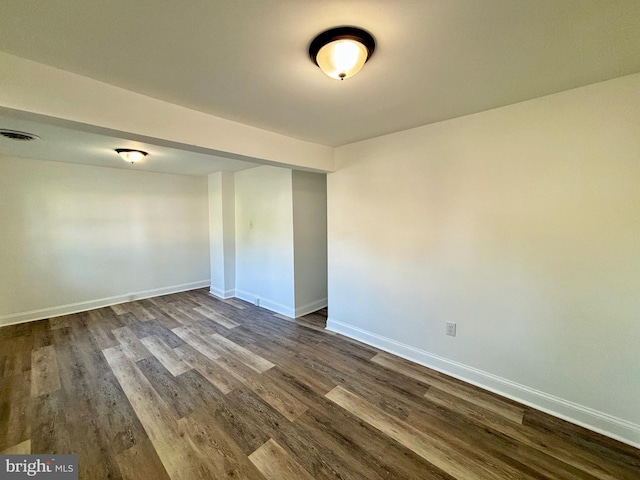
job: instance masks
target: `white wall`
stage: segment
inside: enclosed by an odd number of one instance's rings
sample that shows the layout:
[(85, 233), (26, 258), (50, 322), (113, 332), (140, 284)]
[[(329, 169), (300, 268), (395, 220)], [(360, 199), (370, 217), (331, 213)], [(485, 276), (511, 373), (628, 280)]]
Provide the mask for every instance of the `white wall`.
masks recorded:
[(206, 178), (141, 172), (0, 156), (0, 325), (84, 310), (137, 298), (209, 285), (208, 219)]
[(228, 295), (234, 295), (235, 283), (235, 263), (236, 259), (235, 244), (235, 176), (233, 172), (221, 172), (223, 195), (222, 195), (223, 209), (224, 253), (225, 274), (224, 279)]
[(208, 176), (209, 212), (209, 226), (211, 270), (211, 292), (220, 297), (226, 298), (235, 296), (235, 180), (233, 172), (216, 172)]
[(210, 291), (226, 299), (225, 268), (225, 251), (224, 247), (223, 208), (222, 172), (216, 172), (208, 175), (209, 228), (210, 250), (210, 274), (211, 280)]
[(251, 302), (259, 297), (261, 306), (289, 316), (294, 316), (294, 276), (292, 178), (291, 170), (275, 167), (263, 166), (235, 173), (236, 253), (236, 296)]
[(299, 171), (292, 171), (294, 255), (295, 289), (295, 317), (310, 313), (327, 306), (327, 204), (326, 175)]
[[(640, 75), (634, 75), (466, 117), (409, 130), (338, 148), (336, 152), (336, 172), (328, 175), (329, 263), (329, 327), (456, 375), (640, 446)], [(445, 321), (457, 322), (458, 337), (445, 337)]]

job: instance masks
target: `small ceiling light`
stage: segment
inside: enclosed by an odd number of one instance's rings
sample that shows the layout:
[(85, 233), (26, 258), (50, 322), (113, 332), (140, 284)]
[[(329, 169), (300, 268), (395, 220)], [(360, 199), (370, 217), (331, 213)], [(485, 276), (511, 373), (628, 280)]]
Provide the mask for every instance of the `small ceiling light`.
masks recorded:
[(116, 149), (115, 151), (119, 154), (122, 159), (132, 164), (133, 164), (143, 159), (149, 153), (142, 151), (138, 150), (126, 149)]
[(26, 132), (19, 131), (7, 129), (0, 129), (0, 136), (13, 140), (20, 141), (30, 141), (39, 139), (41, 138), (37, 135)]
[(332, 78), (342, 80), (353, 76), (358, 73), (374, 52), (375, 48), (375, 40), (371, 34), (356, 27), (345, 26), (330, 29), (321, 33), (313, 39), (309, 47), (309, 54), (312, 61), (326, 74)]

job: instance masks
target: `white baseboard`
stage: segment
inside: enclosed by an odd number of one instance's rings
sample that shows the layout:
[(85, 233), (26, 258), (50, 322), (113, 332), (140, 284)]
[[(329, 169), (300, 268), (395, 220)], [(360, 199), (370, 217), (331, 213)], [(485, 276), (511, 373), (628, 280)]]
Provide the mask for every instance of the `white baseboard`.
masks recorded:
[(297, 318), (316, 311), (327, 306), (328, 304), (328, 298), (324, 298), (319, 300), (312, 302), (306, 304), (295, 308), (295, 318)]
[(341, 334), (419, 364), (446, 374), (549, 414), (599, 433), (640, 449), (640, 425), (610, 415), (500, 377), (467, 365), (462, 364), (350, 325), (329, 318), (327, 322), (327, 330)]
[(256, 294), (242, 290), (236, 289), (235, 294), (236, 297), (251, 303), (255, 304), (256, 299), (260, 299), (260, 304), (259, 306), (267, 309), (284, 315), (293, 318), (294, 312), (293, 308)]
[(209, 286), (210, 280), (203, 280), (201, 281), (130, 293), (58, 306), (0, 316), (0, 327), (15, 324), (45, 319), (58, 316), (76, 313), (117, 304), (148, 298), (201, 288)]
[(251, 303), (255, 304), (256, 299), (260, 299), (260, 306), (267, 309), (286, 316), (290, 318), (296, 318), (318, 310), (327, 306), (328, 302), (326, 298), (311, 302), (295, 309), (295, 311), (290, 307), (251, 292), (240, 290), (228, 290), (224, 291), (218, 288), (211, 286), (210, 293), (218, 298), (225, 299), (236, 297)]
[(232, 298), (236, 296), (235, 291), (235, 289), (223, 290), (213, 286), (211, 286), (210, 289), (210, 293), (217, 297), (221, 298), (222, 299), (227, 299)]

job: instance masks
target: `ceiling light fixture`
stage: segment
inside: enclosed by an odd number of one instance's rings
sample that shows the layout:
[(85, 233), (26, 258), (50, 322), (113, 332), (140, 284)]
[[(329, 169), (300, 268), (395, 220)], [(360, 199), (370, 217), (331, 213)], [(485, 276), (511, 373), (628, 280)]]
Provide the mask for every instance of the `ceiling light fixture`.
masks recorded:
[(7, 129), (0, 129), (0, 136), (13, 140), (22, 141), (30, 141), (39, 139), (41, 138), (37, 135), (26, 132), (19, 131)]
[(119, 154), (122, 159), (132, 164), (133, 164), (141, 160), (149, 154), (143, 151), (130, 149), (116, 149), (115, 151)]
[(375, 48), (375, 40), (371, 34), (357, 27), (344, 26), (330, 29), (321, 33), (313, 39), (309, 47), (309, 54), (312, 61), (326, 74), (332, 78), (342, 80), (353, 76), (358, 73), (374, 52)]

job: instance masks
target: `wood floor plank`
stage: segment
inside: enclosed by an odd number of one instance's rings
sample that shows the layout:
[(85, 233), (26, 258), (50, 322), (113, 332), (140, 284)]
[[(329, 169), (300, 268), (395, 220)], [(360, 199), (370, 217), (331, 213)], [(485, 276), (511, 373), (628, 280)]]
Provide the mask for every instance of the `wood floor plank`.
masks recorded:
[[(79, 478), (116, 478), (120, 475), (114, 456), (124, 449), (130, 447), (142, 430), (135, 415), (127, 406), (127, 401), (101, 352), (96, 350), (88, 329), (83, 322), (76, 322), (71, 328), (55, 330), (54, 342), (58, 359), (61, 387), (60, 392), (55, 392), (49, 396), (51, 402), (40, 404), (44, 411), (48, 408), (56, 418), (64, 419), (63, 425), (59, 426), (52, 422), (43, 424), (32, 419), (33, 425), (39, 427), (46, 437), (37, 439), (32, 435), (32, 444), (39, 454), (41, 446), (67, 450), (60, 453), (77, 453), (79, 457)], [(112, 406), (125, 404), (121, 407), (116, 409)], [(57, 435), (63, 433), (62, 439)]]
[(364, 465), (350, 453), (340, 449), (338, 444), (334, 442), (325, 442), (315, 436), (313, 431), (302, 429), (295, 423), (289, 422), (277, 411), (248, 388), (244, 387), (233, 392), (226, 398), (227, 403), (235, 414), (233, 418), (238, 422), (249, 426), (252, 431), (258, 431), (267, 438), (251, 448), (252, 444), (245, 440), (241, 446), (246, 453), (250, 454), (270, 438), (275, 440), (296, 459), (301, 466), (315, 478), (319, 480), (341, 478), (347, 480), (383, 480), (377, 471)]
[(310, 409), (295, 422), (300, 427), (313, 432), (313, 436), (323, 445), (332, 445), (332, 449), (341, 448), (351, 456), (380, 474), (383, 478), (391, 480), (440, 480), (444, 479), (451, 480), (452, 476), (446, 473), (399, 443), (390, 440), (387, 435), (347, 411), (341, 407), (323, 396), (319, 400), (317, 406)]
[(31, 396), (34, 397), (54, 392), (60, 388), (60, 380), (58, 370), (58, 364), (54, 346), (47, 346), (36, 349), (32, 351), (31, 388)]
[[(246, 417), (242, 414), (244, 408), (242, 403), (237, 400), (244, 398), (245, 392), (240, 392), (241, 387), (226, 395), (225, 401), (219, 402), (212, 414), (214, 419), (242, 451), (245, 456), (249, 455), (267, 441), (271, 437), (261, 423), (257, 423), (250, 418)], [(279, 419), (285, 422), (287, 421), (280, 414)]]
[(116, 315), (122, 315), (128, 312), (129, 312), (129, 310), (126, 303), (121, 304), (111, 305), (112, 306), (110, 308), (114, 311)]
[(178, 347), (175, 351), (185, 363), (189, 365), (198, 372), (223, 394), (227, 394), (242, 384), (238, 377), (225, 368), (221, 368), (218, 362), (214, 359), (207, 357), (189, 345)]
[[(131, 325), (129, 312), (119, 316), (109, 307), (92, 310), (84, 314), (78, 314), (81, 316), (81, 320), (85, 323), (87, 327), (94, 326), (99, 328), (104, 332), (111, 343), (110, 345), (105, 345), (104, 348), (109, 348), (118, 345), (119, 343), (113, 335), (112, 330), (118, 328)], [(95, 342), (97, 347), (100, 351), (102, 346)], [(90, 318), (95, 320), (91, 326), (89, 320)], [(72, 330), (77, 330), (75, 323), (71, 325), (75, 328)], [(92, 333), (91, 328), (88, 329)]]
[(148, 357), (152, 355), (132, 331), (127, 327), (123, 327), (112, 330), (112, 333), (122, 346), (122, 351), (130, 357), (135, 362)]
[(208, 358), (212, 360), (219, 358), (222, 354), (219, 347), (218, 347), (207, 337), (199, 335), (188, 328), (183, 326), (172, 330), (175, 334), (181, 338), (194, 349), (196, 350)]
[(152, 324), (160, 323), (166, 326), (170, 331), (170, 329), (179, 327), (181, 323), (173, 319), (162, 311), (158, 306), (151, 301), (153, 299), (145, 299), (138, 302), (154, 317), (155, 322), (152, 322)]
[(27, 455), (31, 454), (31, 440), (29, 439), (0, 451), (0, 454), (5, 455)]
[(252, 369), (232, 356), (226, 355), (212, 361), (216, 366), (217, 368), (231, 376), (244, 385), (248, 384), (255, 376), (259, 375), (256, 371)]
[(201, 461), (188, 443), (183, 441), (183, 435), (168, 407), (130, 357), (126, 354), (123, 346), (108, 348), (103, 352), (149, 437), (164, 467), (171, 479), (194, 479), (207, 478), (210, 472), (202, 469)]
[[(192, 319), (179, 310), (170, 302), (168, 302), (161, 297), (154, 297), (156, 298), (149, 299), (163, 315), (159, 319), (169, 319), (169, 321), (164, 322), (169, 328), (175, 328), (186, 323), (189, 323)], [(177, 324), (173, 327), (170, 327), (170, 323)]]
[(2, 388), (0, 388), (0, 449), (4, 449), (31, 438), (30, 420), (31, 414), (30, 404), (31, 378), (30, 371), (27, 369), (24, 376), (20, 374), (16, 374), (5, 377), (2, 381)]
[(640, 457), (638, 449), (622, 443), (607, 437), (597, 436), (585, 428), (548, 415), (530, 407), (526, 409), (523, 425), (532, 430), (542, 432), (556, 440), (572, 446), (575, 451), (589, 451), (606, 460), (606, 463), (611, 463), (623, 468), (640, 469)]
[(0, 352), (0, 379), (4, 378), (5, 376), (7, 361), (7, 355), (5, 354), (1, 354)]
[(174, 318), (178, 317), (183, 324), (196, 326), (200, 324), (207, 325), (212, 330), (210, 333), (226, 332), (228, 329), (212, 321), (194, 309), (198, 305), (191, 302), (177, 301), (172, 303), (163, 310), (173, 312), (173, 316)]
[[(202, 319), (192, 319), (184, 323), (183, 327), (187, 330), (200, 337), (210, 340), (209, 337), (211, 335), (216, 334), (222, 331), (228, 331), (214, 322), (213, 322), (205, 317), (202, 317)], [(199, 315), (196, 311), (195, 314)]]
[(350, 412), (386, 434), (437, 467), (457, 478), (482, 480), (488, 478), (495, 478), (491, 471), (478, 464), (471, 465), (468, 458), (451, 448), (444, 442), (425, 433), (373, 406), (352, 393), (338, 386), (325, 395), (330, 399)]
[(524, 408), (520, 406), (515, 406), (505, 401), (492, 397), (488, 394), (472, 388), (458, 384), (452, 384), (451, 381), (437, 378), (437, 376), (428, 374), (425, 369), (420, 369), (406, 361), (392, 357), (386, 354), (378, 354), (370, 360), (375, 363), (439, 389), (450, 394), (471, 402), (517, 423), (521, 424), (524, 414)]
[(11, 352), (8, 352), (3, 355), (4, 364), (3, 369), (3, 378), (7, 378), (13, 376), (30, 376), (31, 366), (31, 349), (24, 351), (19, 350)]
[(305, 470), (273, 439), (269, 439), (268, 441), (250, 455), (249, 458), (253, 464), (257, 467), (267, 480), (314, 480), (314, 478)]
[(169, 480), (169, 477), (156, 452), (150, 442), (146, 438), (143, 442), (138, 443), (116, 456), (116, 460), (123, 480)]
[(33, 399), (31, 405), (32, 413), (30, 421), (30, 428), (32, 440), (31, 446), (33, 454), (59, 454), (78, 453), (71, 448), (69, 421), (66, 413), (71, 411), (65, 397), (65, 393), (62, 388), (54, 393), (41, 396)]
[(177, 376), (193, 368), (177, 353), (159, 338), (155, 336), (150, 336), (140, 339), (143, 344), (162, 364), (173, 376)]
[(168, 407), (175, 418), (180, 419), (190, 414), (196, 409), (206, 405), (213, 409), (217, 401), (223, 394), (217, 390), (203, 377), (196, 370), (191, 370), (176, 377), (166, 370), (156, 358), (152, 357), (138, 361), (136, 365)]
[(180, 427), (201, 457), (208, 459), (212, 479), (261, 480), (265, 479), (228, 434), (218, 425), (216, 421), (211, 419), (211, 410), (207, 408), (206, 410), (201, 409), (196, 411), (187, 417), (178, 421)]
[(299, 400), (287, 391), (281, 388), (274, 382), (270, 380), (270, 378), (263, 375), (256, 375), (248, 384), (254, 392), (291, 422), (294, 421), (307, 410), (307, 405)]
[(147, 322), (155, 319), (154, 315), (141, 304), (139, 302), (135, 302), (130, 306), (130, 310), (136, 317), (136, 318), (142, 322)]
[(211, 296), (204, 288), (59, 317), (0, 328), (0, 452), (78, 453), (80, 478), (237, 479), (255, 480), (296, 478), (322, 480), (381, 480), (524, 479), (637, 480), (640, 476), (640, 450), (348, 338), (325, 332), (327, 309), (293, 321), (243, 301), (226, 302)]
[(262, 358), (250, 351), (218, 334), (215, 334), (211, 336), (216, 345), (218, 345), (226, 352), (230, 355), (235, 356), (240, 361), (252, 369), (259, 373), (261, 373), (273, 367), (274, 364)]
[(491, 465), (491, 470), (502, 478), (535, 479), (545, 478), (554, 480), (595, 478), (573, 467), (530, 447), (524, 445), (490, 428), (464, 419), (459, 417), (446, 408), (428, 406), (421, 410), (412, 413), (406, 421), (419, 430), (425, 430), (436, 433), (442, 438), (446, 438), (452, 445), (467, 451), (471, 451), (470, 455), (483, 457), (487, 463)]
[(380, 350), (353, 339), (342, 337), (318, 334), (318, 339), (325, 347), (349, 357), (353, 357), (368, 362), (381, 351)]
[(73, 314), (71, 315), (64, 315), (56, 317), (49, 318), (49, 322), (51, 330), (62, 328), (69, 327), (69, 322), (74, 320), (76, 318)]
[(144, 322), (140, 322), (134, 325), (130, 325), (129, 327), (136, 336), (140, 339), (151, 336), (155, 336), (161, 340), (172, 349), (185, 344), (185, 342), (162, 323), (161, 319), (155, 319), (154, 321)]
[(291, 322), (297, 325), (330, 335), (335, 335), (335, 333), (325, 329), (325, 326), (321, 326), (316, 323), (308, 321), (303, 318), (299, 318), (295, 319), (281, 314), (275, 314), (274, 317)]
[(237, 300), (233, 299), (224, 299), (223, 302), (236, 308), (242, 310), (244, 310), (246, 307), (243, 303)]
[(624, 470), (609, 464), (605, 457), (597, 457), (590, 453), (579, 449), (575, 449), (558, 439), (539, 431), (535, 431), (524, 426), (515, 424), (488, 410), (482, 410), (472, 403), (464, 401), (455, 396), (434, 389), (427, 392), (425, 396), (429, 401), (443, 407), (448, 408), (479, 423), (516, 440), (523, 445), (538, 449), (559, 460), (597, 478), (606, 480), (623, 479), (631, 479), (635, 473), (630, 474)]
[(318, 371), (338, 385), (352, 389), (355, 393), (386, 412), (400, 419), (405, 419), (410, 412), (412, 403), (423, 400), (422, 394), (428, 388), (420, 384), (416, 385), (411, 379), (403, 379), (385, 377), (390, 381), (388, 386), (384, 382), (374, 370), (360, 371), (358, 367), (352, 364), (345, 358), (333, 352), (318, 352), (314, 350), (309, 352), (302, 351), (295, 355), (302, 363)]
[(89, 311), (85, 322), (97, 346), (101, 350), (115, 346), (119, 343), (118, 341), (110, 330), (110, 324), (104, 321), (104, 318), (98, 310)]
[(212, 320), (217, 323), (226, 328), (231, 329), (238, 327), (240, 324), (229, 319), (222, 315), (215, 312), (209, 308), (204, 306), (194, 308), (195, 311)]

